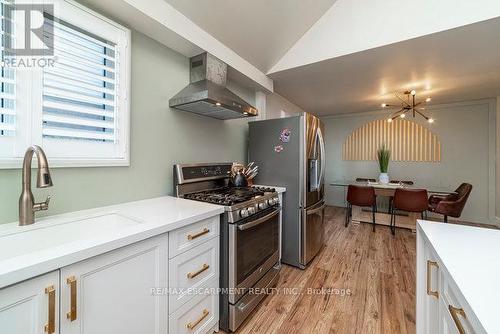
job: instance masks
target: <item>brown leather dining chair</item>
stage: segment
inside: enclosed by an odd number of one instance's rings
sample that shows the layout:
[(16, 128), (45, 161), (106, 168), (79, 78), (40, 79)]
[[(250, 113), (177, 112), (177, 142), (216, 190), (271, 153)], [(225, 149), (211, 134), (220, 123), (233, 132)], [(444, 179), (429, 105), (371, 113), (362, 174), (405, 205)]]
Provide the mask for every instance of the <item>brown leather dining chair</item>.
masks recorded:
[(455, 194), (451, 194), (446, 196), (431, 195), (429, 199), (428, 210), (432, 212), (442, 214), (444, 217), (444, 222), (447, 223), (448, 221), (448, 216), (456, 218), (460, 217), (464, 207), (472, 190), (473, 186), (468, 183), (463, 183), (455, 190)]
[(376, 202), (376, 198), (375, 191), (374, 187), (368, 186), (348, 185), (347, 198), (348, 206), (347, 210), (346, 215), (345, 227), (347, 227), (351, 216), (352, 216), (352, 205), (363, 207), (372, 207), (372, 217), (373, 231), (375, 231), (375, 222)]
[[(414, 185), (414, 182), (410, 180), (390, 180), (389, 184), (398, 184), (403, 185), (410, 186)], [(392, 208), (393, 197), (391, 197), (390, 196), (389, 201), (388, 213), (391, 214)]]
[(395, 191), (391, 213), (391, 219), (390, 223), (391, 229), (392, 234), (395, 235), (396, 219), (395, 210), (399, 210), (416, 213), (421, 213), (422, 219), (424, 219), (424, 213), (428, 207), (428, 197), (427, 190), (423, 189), (409, 189), (399, 188)]

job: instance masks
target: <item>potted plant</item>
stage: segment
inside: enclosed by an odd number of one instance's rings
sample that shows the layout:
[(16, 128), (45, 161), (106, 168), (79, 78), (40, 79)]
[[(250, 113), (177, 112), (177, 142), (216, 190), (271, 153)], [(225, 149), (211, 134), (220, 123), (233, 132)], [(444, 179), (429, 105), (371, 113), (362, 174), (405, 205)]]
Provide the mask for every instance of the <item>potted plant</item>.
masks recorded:
[(379, 182), (385, 184), (389, 183), (389, 177), (387, 173), (388, 171), (388, 167), (390, 159), (391, 152), (390, 151), (385, 145), (383, 145), (378, 149), (377, 154), (377, 156), (379, 165), (380, 173), (379, 178)]

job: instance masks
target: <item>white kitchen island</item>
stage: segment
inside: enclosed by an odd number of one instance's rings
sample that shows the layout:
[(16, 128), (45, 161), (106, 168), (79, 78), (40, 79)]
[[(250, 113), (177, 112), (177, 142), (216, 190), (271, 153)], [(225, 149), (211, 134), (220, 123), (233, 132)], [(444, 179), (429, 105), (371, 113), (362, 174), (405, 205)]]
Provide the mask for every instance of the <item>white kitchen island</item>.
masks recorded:
[(219, 223), (223, 207), (171, 197), (163, 197), (71, 213), (40, 219), (33, 225), (19, 227), (16, 223), (0, 225), (0, 332), (22, 334), (68, 334), (77, 333), (100, 334), (119, 333), (123, 334), (150, 333), (210, 333), (218, 329), (219, 243)]
[(419, 220), (417, 230), (417, 334), (452, 333), (500, 333), (500, 320), (498, 304), (500, 300), (500, 230), (481, 228)]

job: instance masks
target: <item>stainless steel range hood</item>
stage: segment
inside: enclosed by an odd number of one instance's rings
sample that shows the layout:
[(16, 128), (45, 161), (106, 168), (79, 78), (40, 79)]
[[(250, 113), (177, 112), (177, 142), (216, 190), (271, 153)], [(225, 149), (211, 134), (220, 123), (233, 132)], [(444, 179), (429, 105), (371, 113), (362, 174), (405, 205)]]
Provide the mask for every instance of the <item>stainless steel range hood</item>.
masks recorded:
[(190, 84), (169, 100), (170, 107), (185, 111), (223, 120), (230, 119), (250, 117), (259, 115), (257, 109), (246, 102), (228, 89), (226, 88), (227, 68), (227, 64), (210, 54), (205, 52), (190, 59)]

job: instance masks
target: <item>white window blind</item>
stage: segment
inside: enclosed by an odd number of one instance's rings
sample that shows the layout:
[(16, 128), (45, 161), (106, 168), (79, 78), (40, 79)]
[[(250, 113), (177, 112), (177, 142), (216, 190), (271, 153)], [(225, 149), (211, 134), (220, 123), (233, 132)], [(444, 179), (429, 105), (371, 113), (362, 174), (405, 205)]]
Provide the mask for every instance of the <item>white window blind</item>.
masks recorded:
[[(15, 70), (6, 66), (2, 66), (0, 76), (0, 136), (5, 137), (13, 137), (16, 133), (16, 114), (15, 101), (16, 97), (15, 92)], [(7, 7), (12, 5), (12, 1), (0, 0), (1, 28), (0, 34), (1, 38), (1, 57), (2, 63), (6, 62), (8, 57), (13, 56), (7, 49), (8, 44), (7, 39), (13, 39), (12, 30), (12, 19), (9, 14), (11, 12), (7, 11)]]
[(120, 115), (116, 101), (119, 97), (117, 93), (117, 81), (119, 77), (118, 54), (114, 44), (80, 29), (67, 22), (50, 17), (46, 17), (45, 24), (45, 39), (54, 44), (55, 67), (44, 67), (43, 78), (43, 105), (42, 118), (43, 124), (42, 131), (43, 137), (63, 140), (117, 143), (117, 119)]
[[(13, 47), (17, 50), (39, 50), (41, 45), (45, 53), (27, 54), (19, 51), (11, 56), (11, 66), (2, 66), (0, 73), (0, 168), (20, 168), (27, 146), (38, 145), (44, 149), (52, 167), (117, 166), (128, 166), (130, 162), (130, 127), (129, 95), (130, 83), (130, 30), (72, 0), (52, 0), (36, 1), (0, 0), (1, 42), (1, 60), (9, 59), (5, 41), (12, 34)], [(43, 36), (33, 35), (30, 43), (26, 43), (26, 26), (21, 25), (25, 16), (26, 4), (32, 15), (43, 18)], [(16, 25), (10, 23), (9, 15), (15, 15)], [(13, 4), (14, 11), (4, 10)], [(30, 66), (21, 65), (21, 59)], [(17, 3), (24, 5), (16, 8)]]

